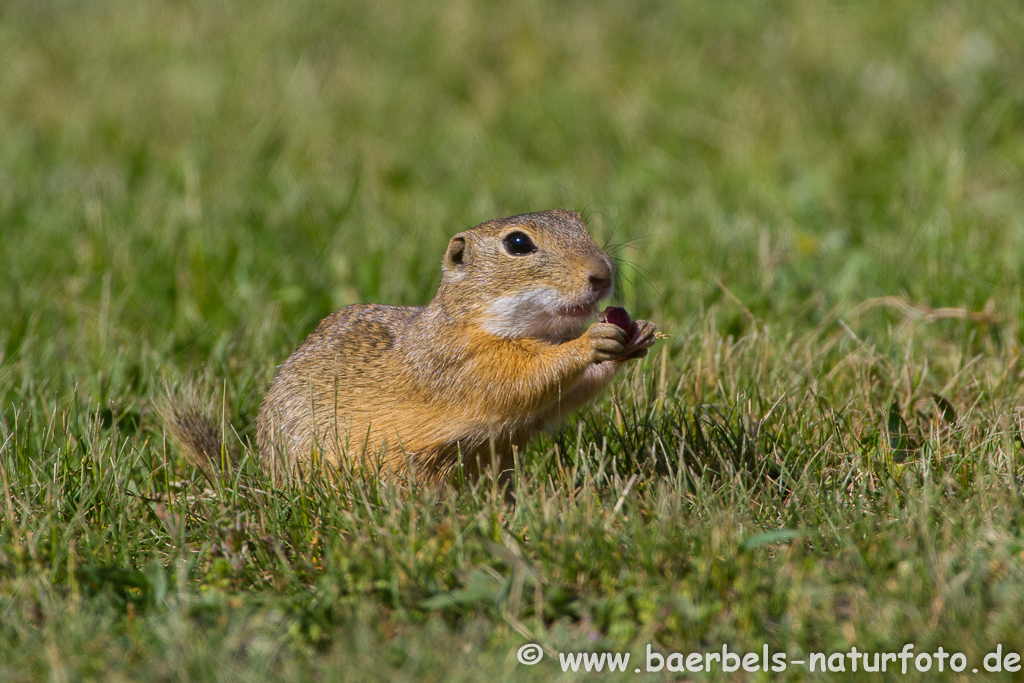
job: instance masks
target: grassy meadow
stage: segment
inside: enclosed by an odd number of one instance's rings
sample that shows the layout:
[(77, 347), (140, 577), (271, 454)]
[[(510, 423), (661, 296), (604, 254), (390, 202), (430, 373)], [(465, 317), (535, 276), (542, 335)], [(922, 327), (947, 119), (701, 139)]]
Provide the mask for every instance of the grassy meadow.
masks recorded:
[[(660, 653), (771, 652), (806, 661), (813, 652), (962, 652), (968, 667), (943, 680), (979, 680), (990, 651), (1024, 653), (1024, 329), (1024, 7), (1016, 0), (712, 2), (320, 2), (5, 0), (0, 18), (0, 681), (425, 680), (876, 680), (879, 674), (819, 672), (795, 664), (780, 672), (642, 673), (648, 644)], [(486, 219), (557, 207), (576, 208), (620, 264), (614, 301), (670, 334), (593, 406), (520, 453), (517, 506), (508, 506), (492, 480), (442, 493), (414, 486), (382, 487), (360, 477), (277, 488), (260, 473), (253, 445), (256, 410), (277, 366), (329, 312), (356, 301), (422, 305), (433, 293), (448, 237)], [(244, 459), (236, 476), (213, 487), (171, 447), (152, 406), (166, 385), (197, 381)], [(562, 673), (557, 652), (632, 652), (627, 674)], [(527, 642), (544, 646), (543, 661), (520, 665), (516, 651)], [(938, 673), (892, 673), (889, 680), (934, 680)]]

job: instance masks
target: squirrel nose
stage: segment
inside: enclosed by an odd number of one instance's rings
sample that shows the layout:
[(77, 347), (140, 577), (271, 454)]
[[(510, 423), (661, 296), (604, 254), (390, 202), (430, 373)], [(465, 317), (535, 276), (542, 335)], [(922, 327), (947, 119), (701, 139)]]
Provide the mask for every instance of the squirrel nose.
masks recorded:
[(597, 275), (590, 275), (589, 280), (591, 288), (597, 292), (607, 292), (612, 286), (612, 277), (604, 277)]
[(600, 258), (595, 259), (590, 265), (591, 269), (588, 276), (591, 289), (598, 294), (600, 298), (604, 298), (611, 293), (613, 286), (613, 279), (615, 270), (613, 262), (605, 255), (601, 253)]

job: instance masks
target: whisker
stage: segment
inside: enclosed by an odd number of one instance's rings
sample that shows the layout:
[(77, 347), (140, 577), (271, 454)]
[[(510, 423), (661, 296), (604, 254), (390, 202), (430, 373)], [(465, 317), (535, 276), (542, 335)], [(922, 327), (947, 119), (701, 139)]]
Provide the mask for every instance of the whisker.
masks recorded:
[(629, 277), (626, 273), (626, 268), (632, 271), (646, 287), (650, 290), (660, 294), (660, 290), (655, 286), (648, 276), (649, 270), (632, 262), (613, 258), (616, 264), (616, 272), (619, 277), (633, 287), (637, 289), (637, 281)]
[(649, 235), (641, 235), (615, 244), (607, 243), (603, 248), (610, 255), (624, 249), (632, 249), (646, 254), (646, 251), (635, 244), (652, 237)]

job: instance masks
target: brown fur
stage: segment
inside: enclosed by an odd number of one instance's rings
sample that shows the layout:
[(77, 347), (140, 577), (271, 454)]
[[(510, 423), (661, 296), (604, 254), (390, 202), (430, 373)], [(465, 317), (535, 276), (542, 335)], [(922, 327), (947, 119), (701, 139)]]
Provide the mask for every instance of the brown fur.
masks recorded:
[[(434, 297), (424, 308), (368, 304), (348, 306), (326, 317), (279, 369), (258, 413), (258, 444), (264, 467), (276, 475), (343, 464), (378, 467), (384, 475), (404, 472), (410, 464), (417, 475), (436, 482), (450, 477), (460, 458), (468, 476), (476, 476), (484, 467), (510, 468), (513, 449), (525, 445), (540, 429), (551, 427), (602, 391), (625, 361), (643, 355), (654, 340), (654, 326), (641, 320), (632, 336), (612, 324), (597, 322), (582, 330), (600, 299), (610, 294), (614, 268), (612, 262), (592, 240), (578, 214), (558, 210), (491, 221), (454, 236), (443, 261), (443, 278)], [(530, 254), (512, 254), (503, 241), (512, 232), (526, 233), (537, 248)]]
[(221, 429), (207, 414), (207, 402), (202, 399), (194, 386), (186, 386), (175, 392), (166, 386), (164, 396), (156, 405), (157, 411), (167, 427), (170, 439), (180, 447), (187, 460), (200, 469), (213, 482), (224, 470), (226, 465), (234, 466), (236, 462), (235, 454), (224, 448)]

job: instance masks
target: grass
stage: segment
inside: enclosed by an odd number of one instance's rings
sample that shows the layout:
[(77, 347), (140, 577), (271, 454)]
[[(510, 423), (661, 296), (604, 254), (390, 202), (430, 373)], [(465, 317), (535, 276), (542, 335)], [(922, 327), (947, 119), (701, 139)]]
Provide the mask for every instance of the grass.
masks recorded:
[[(1021, 425), (1024, 255), (1024, 14), (1016, 1), (958, 2), (518, 3), (64, 3), (10, 1), (0, 9), (0, 482), (0, 680), (547, 680), (560, 674), (556, 652), (631, 652), (642, 667), (648, 643), (663, 653), (772, 650), (798, 660), (814, 652), (960, 651), (974, 668), (996, 647), (1024, 654)], [(490, 218), (554, 207), (576, 207), (621, 263), (616, 302), (671, 334), (600, 402), (522, 453), (514, 509), (488, 480), (460, 491), (382, 488), (360, 477), (275, 489), (259, 472), (251, 446), (256, 409), (276, 367), (326, 313), (357, 300), (420, 305), (431, 296), (449, 235)], [(199, 378), (246, 456), (237, 477), (214, 489), (169, 446), (152, 407), (164, 383)], [(795, 665), (759, 680), (868, 679), (870, 673), (820, 674)], [(549, 648), (541, 664), (521, 666), (515, 651), (529, 641)], [(691, 680), (736, 679), (717, 670)], [(935, 672), (893, 676), (930, 681)]]

